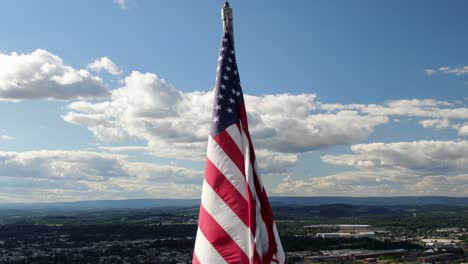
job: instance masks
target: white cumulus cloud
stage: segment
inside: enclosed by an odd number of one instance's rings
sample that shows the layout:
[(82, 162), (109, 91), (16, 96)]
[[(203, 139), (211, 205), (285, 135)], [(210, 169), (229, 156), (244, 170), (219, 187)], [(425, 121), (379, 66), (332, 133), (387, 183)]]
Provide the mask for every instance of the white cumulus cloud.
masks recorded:
[(0, 194), (8, 194), (4, 201), (12, 200), (16, 202), (59, 201), (72, 200), (120, 198), (122, 199), (148, 197), (176, 197), (199, 198), (203, 172), (173, 165), (164, 165), (152, 163), (130, 161), (128, 156), (115, 154), (87, 151), (42, 150), (40, 151), (14, 152), (0, 152)]
[[(71, 111), (63, 117), (65, 121), (86, 127), (99, 139), (119, 141), (134, 138), (142, 139), (148, 142), (149, 152), (158, 156), (197, 159), (204, 158), (211, 113), (212, 92), (182, 92), (154, 74), (150, 73), (143, 74), (135, 71), (125, 78), (122, 87), (112, 90), (110, 99), (99, 102), (81, 101), (73, 103), (68, 106)], [(356, 111), (342, 111), (322, 114), (316, 111), (316, 96), (312, 94), (277, 94), (273, 95), (254, 96), (250, 95), (245, 96), (250, 128), (256, 148), (262, 152), (293, 154), (287, 160), (296, 160), (297, 153), (349, 143), (364, 138), (374, 131), (375, 127), (388, 122), (388, 118), (384, 116), (361, 115)]]
[(0, 141), (3, 140), (11, 140), (14, 138), (8, 135), (1, 135), (0, 133)]
[(122, 73), (114, 62), (107, 57), (103, 57), (99, 59), (98, 59), (91, 63), (87, 65), (87, 68), (91, 70), (97, 72), (101, 72), (99, 71), (104, 70), (113, 75), (119, 75)]
[(320, 109), (321, 109), (330, 113), (335, 113), (346, 110), (351, 111), (357, 111), (360, 115), (379, 116), (383, 116), (391, 118), (395, 121), (400, 117), (415, 118), (425, 128), (429, 128), (438, 130), (443, 129), (449, 129), (449, 128), (458, 130), (459, 135), (465, 136), (465, 134), (460, 132), (460, 127), (462, 127), (462, 123), (468, 121), (468, 109), (463, 101), (453, 102), (442, 101), (433, 99), (405, 99), (401, 100), (396, 100), (388, 101), (382, 104), (324, 104), (320, 104)]
[(419, 195), (468, 196), (468, 141), (415, 141), (411, 142), (381, 143), (360, 144), (351, 146), (352, 154), (332, 155), (325, 155), (321, 157), (324, 162), (332, 165), (352, 167), (357, 170), (322, 176), (317, 176), (306, 178), (285, 177), (283, 181), (272, 192), (277, 195), (291, 195), (302, 196), (319, 195), (372, 196), (396, 196)]
[(468, 171), (468, 141), (426, 141), (422, 141), (387, 143), (375, 143), (352, 145), (351, 150), (355, 153), (342, 155), (326, 155), (321, 157), (323, 161), (330, 164), (348, 166), (363, 170), (395, 170), (414, 175), (421, 175), (448, 174), (464, 173)]
[(434, 75), (437, 71), (433, 69), (424, 69), (425, 74), (429, 76)]
[(346, 172), (320, 177), (311, 177), (307, 179), (298, 179), (291, 177), (287, 177), (275, 188), (271, 190), (272, 195), (303, 196), (423, 196), (427, 195), (444, 196), (459, 196), (463, 197), (468, 195), (468, 174), (460, 174), (448, 177), (444, 175), (421, 176), (409, 175), (403, 175), (398, 171), (360, 171)]
[(434, 69), (426, 69), (424, 70), (427, 76), (433, 75), (437, 73), (449, 74), (454, 75), (458, 75), (456, 76), (468, 74), (468, 66), (452, 67), (448, 66), (445, 66)]
[(127, 6), (126, 0), (113, 0), (113, 3), (117, 5), (120, 8), (124, 10), (128, 7)]
[(458, 134), (461, 136), (468, 136), (468, 122), (466, 123), (465, 123), (457, 127), (458, 131)]
[(425, 128), (444, 129), (449, 128), (450, 126), (450, 121), (447, 119), (424, 119), (426, 120), (421, 120), (419, 123)]
[(102, 79), (83, 69), (76, 69), (64, 63), (61, 58), (45, 50), (38, 49), (29, 54), (22, 54), (14, 53), (8, 54), (0, 53), (0, 99), (7, 100), (38, 99), (64, 99), (98, 97), (104, 97), (108, 95), (109, 91), (104, 85)]

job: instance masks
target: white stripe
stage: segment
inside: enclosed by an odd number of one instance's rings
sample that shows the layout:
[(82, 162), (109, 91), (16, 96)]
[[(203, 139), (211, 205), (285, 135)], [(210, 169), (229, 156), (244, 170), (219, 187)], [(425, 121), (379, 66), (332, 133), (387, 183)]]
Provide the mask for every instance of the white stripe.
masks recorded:
[[(259, 256), (263, 256), (263, 255), (268, 249), (268, 234), (265, 238), (265, 232), (267, 231), (266, 226), (261, 216), (260, 209), (261, 211), (261, 205), (256, 192), (254, 178), (253, 169), (250, 162), (250, 145), (246, 135), (241, 128), (241, 134), (242, 138), (245, 156), (245, 162), (244, 166), (245, 166), (246, 179), (254, 200), (255, 202), (255, 208), (256, 230), (252, 230), (255, 235), (254, 242), (256, 245), (256, 250)], [(251, 244), (251, 248), (253, 249), (253, 244)]]
[(205, 264), (218, 263), (222, 264), (227, 263), (224, 259), (216, 250), (206, 238), (200, 229), (198, 227), (197, 234), (195, 243), (195, 247), (194, 251), (197, 257), (201, 264)]
[[(247, 167), (247, 160), (250, 167), (251, 165), (250, 158), (250, 146), (248, 138), (241, 124), (240, 126), (241, 128), (241, 140), (243, 143), (244, 148), (243, 153), (248, 153), (245, 155), (245, 161)], [(263, 190), (263, 184), (262, 179), (260, 175), (257, 163), (257, 161), (255, 158), (253, 168), (256, 173), (258, 181)], [(251, 167), (249, 168), (252, 169)]]
[(262, 207), (255, 188), (254, 171), (256, 172), (257, 178), (262, 191), (263, 187), (260, 174), (257, 167), (252, 167), (250, 160), (250, 145), (247, 137), (244, 131), (241, 126), (241, 134), (244, 142), (245, 164), (246, 177), (250, 189), (256, 204), (256, 225), (255, 236), (256, 250), (260, 257), (261, 256), (268, 251), (269, 245), (269, 240), (267, 227), (261, 215), (261, 211)]
[[(259, 254), (261, 256), (267, 252), (269, 247), (269, 240), (267, 228), (265, 222), (264, 222), (260, 212), (260, 208), (258, 208), (256, 214), (257, 227), (255, 240), (257, 247), (257, 251)], [(260, 205), (257, 206), (260, 207)]]
[(247, 137), (241, 126), (241, 133), (243, 145), (244, 161), (244, 168), (246, 179), (248, 183), (251, 192), (254, 197), (255, 201), (257, 198), (254, 182), (252, 167), (250, 161), (250, 145)]
[(245, 152), (244, 151), (243, 145), (244, 145), (242, 136), (237, 125), (235, 123), (224, 130), (229, 134), (232, 139), (236, 144), (239, 149), (242, 152), (243, 156)]
[(202, 204), (205, 209), (226, 232), (244, 252), (248, 256), (250, 256), (249, 243), (253, 238), (248, 227), (244, 223), (218, 195), (205, 180), (203, 186), (202, 200)]
[(230, 182), (240, 193), (247, 201), (248, 198), (245, 187), (245, 179), (242, 172), (238, 168), (224, 151), (210, 135), (208, 142), (207, 157), (215, 166)]
[[(208, 158), (232, 183), (233, 181), (230, 176), (234, 175), (241, 176), (242, 184), (237, 185), (233, 184), (241, 193), (246, 200), (248, 199), (246, 192), (245, 179), (240, 170), (225, 153), (215, 140), (210, 137), (208, 144)], [(266, 232), (266, 227), (261, 217), (260, 210), (260, 204), (257, 198), (253, 178), (252, 167), (250, 164), (250, 160), (248, 155), (244, 155), (244, 162), (250, 165), (247, 170), (244, 169), (247, 175), (250, 174), (251, 180), (249, 186), (255, 202), (256, 218), (256, 223), (257, 229), (252, 232), (249, 227), (248, 230), (249, 236), (252, 237), (252, 233), (255, 234), (257, 230), (260, 231), (261, 230), (260, 234), (256, 235), (257, 239), (266, 237), (262, 234)], [(239, 148), (243, 154), (250, 152), (248, 139), (245, 135), (240, 133), (236, 125), (230, 126), (230, 128), (228, 133)], [(252, 257), (254, 253), (253, 249), (256, 238), (248, 239), (248, 256)], [(260, 249), (265, 248), (261, 245), (257, 249), (257, 253), (261, 253), (266, 252), (267, 248), (263, 251)], [(266, 241), (261, 241), (261, 244), (266, 243), (268, 246), (268, 235)]]

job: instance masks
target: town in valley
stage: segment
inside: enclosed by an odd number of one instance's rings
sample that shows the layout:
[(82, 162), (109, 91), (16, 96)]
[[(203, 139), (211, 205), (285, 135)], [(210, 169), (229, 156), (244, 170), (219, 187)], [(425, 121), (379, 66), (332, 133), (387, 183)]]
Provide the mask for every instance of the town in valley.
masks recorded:
[[(468, 259), (468, 207), (463, 199), (452, 205), (444, 204), (408, 204), (322, 203), (290, 201), (277, 198), (272, 203), (283, 246), (289, 263), (466, 263)], [(186, 204), (150, 207), (147, 203), (140, 206), (112, 206), (108, 208), (87, 206), (77, 207), (62, 205), (58, 206), (4, 207), (0, 210), (0, 263), (16, 264), (25, 263), (45, 264), (50, 263), (129, 264), (170, 263), (191, 263), (194, 242), (197, 226), (198, 208), (194, 202)]]

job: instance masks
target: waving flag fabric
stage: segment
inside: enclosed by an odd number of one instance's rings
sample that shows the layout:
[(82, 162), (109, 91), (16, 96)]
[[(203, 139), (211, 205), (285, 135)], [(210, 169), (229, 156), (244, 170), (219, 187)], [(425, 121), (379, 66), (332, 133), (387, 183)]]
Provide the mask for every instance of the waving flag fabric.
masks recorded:
[(232, 37), (226, 22), (218, 62), (216, 83), (210, 133), (208, 143), (205, 176), (203, 186), (198, 227), (193, 258), (193, 263), (211, 264), (224, 263), (252, 263), (256, 264), (285, 263), (285, 257), (276, 227), (270, 205), (258, 171), (254, 150), (248, 127), (247, 118)]

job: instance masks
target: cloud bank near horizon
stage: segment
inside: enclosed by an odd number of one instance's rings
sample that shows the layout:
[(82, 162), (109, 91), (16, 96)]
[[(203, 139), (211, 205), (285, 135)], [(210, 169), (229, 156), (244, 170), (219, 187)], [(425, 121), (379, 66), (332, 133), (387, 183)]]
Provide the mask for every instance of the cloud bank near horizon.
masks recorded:
[[(212, 91), (183, 92), (155, 74), (133, 71), (124, 77), (122, 70), (106, 56), (87, 64), (87, 69), (76, 69), (64, 63), (60, 57), (44, 50), (37, 50), (29, 54), (0, 54), (0, 84), (0, 100), (10, 101), (33, 100), (62, 100), (67, 107), (61, 118), (66, 122), (88, 129), (101, 144), (91, 151), (69, 150), (50, 150), (15, 152), (0, 152), (0, 197), (6, 201), (25, 201), (29, 199), (45, 201), (65, 200), (158, 197), (179, 197), (182, 189), (184, 198), (197, 198), (200, 194), (203, 171), (189, 164), (199, 164), (204, 160), (211, 113)], [(316, 94), (284, 94), (245, 95), (250, 129), (267, 188), (275, 195), (344, 195), (357, 196), (394, 195), (439, 195), (466, 196), (468, 188), (468, 142), (463, 138), (468, 136), (468, 101), (451, 102), (434, 99), (406, 99), (386, 101), (380, 104), (346, 104), (321, 102)], [(393, 125), (403, 119), (424, 129), (454, 131), (458, 137), (451, 140), (418, 140), (406, 142), (382, 142), (364, 143), (379, 127)], [(305, 154), (329, 150), (340, 146), (350, 146), (351, 154), (327, 154), (321, 156), (321, 161), (329, 166), (344, 168), (342, 172), (330, 175), (296, 175), (294, 169)], [(110, 89), (99, 76), (104, 70), (113, 78), (119, 78), (117, 87)], [(162, 163), (140, 162), (131, 153), (169, 160)], [(0, 136), (0, 140), (12, 140), (14, 135)], [(284, 179), (274, 184), (269, 178)], [(136, 140), (140, 145), (128, 144)]]

